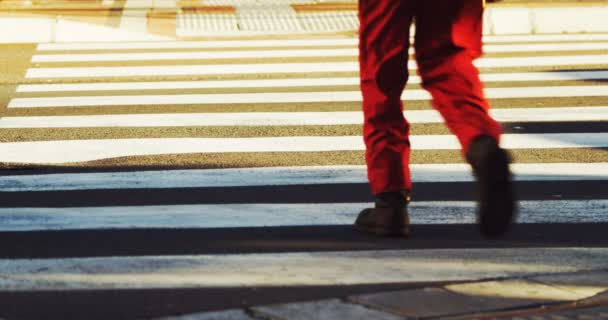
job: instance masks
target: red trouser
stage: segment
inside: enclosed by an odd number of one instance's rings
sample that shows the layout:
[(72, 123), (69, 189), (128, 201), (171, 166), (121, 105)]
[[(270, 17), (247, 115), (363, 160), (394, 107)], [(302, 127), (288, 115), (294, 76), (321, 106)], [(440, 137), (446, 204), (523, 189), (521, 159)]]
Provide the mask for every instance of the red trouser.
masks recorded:
[(409, 139), (409, 124), (404, 117), (401, 96), (408, 78), (407, 66), (410, 33), (409, 29), (414, 17), (416, 22), (415, 52), (423, 87), (432, 94), (434, 108), (441, 113), (448, 127), (458, 138), (465, 154), (472, 139), (481, 134), (487, 134), (499, 139), (502, 127), (488, 115), (489, 106), (483, 95), (483, 89), (473, 60), (481, 55), (483, 0), (359, 0), (360, 32), (360, 70), (364, 117), (364, 136), (369, 183), (374, 194), (403, 190), (411, 190), (411, 181), (409, 167), (410, 146)]

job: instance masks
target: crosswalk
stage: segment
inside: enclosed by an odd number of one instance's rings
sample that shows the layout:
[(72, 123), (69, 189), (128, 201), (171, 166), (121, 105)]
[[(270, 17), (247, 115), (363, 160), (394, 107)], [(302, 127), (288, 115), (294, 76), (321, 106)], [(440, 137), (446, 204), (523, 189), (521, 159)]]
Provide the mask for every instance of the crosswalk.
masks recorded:
[[(317, 233), (337, 228), (352, 238), (350, 226), (359, 210), (370, 204), (363, 157), (361, 98), (358, 86), (356, 38), (321, 39), (245, 40), (172, 42), (39, 44), (22, 84), (18, 85), (1, 122), (0, 162), (15, 169), (0, 177), (0, 232), (18, 248), (4, 250), (0, 262), (0, 291), (217, 287), (268, 285), (349, 285), (442, 280), (462, 280), (534, 272), (563, 272), (570, 267), (556, 262), (572, 253), (565, 249), (554, 254), (550, 263), (534, 265), (535, 256), (527, 256), (525, 249), (512, 249), (513, 256), (525, 262), (509, 270), (507, 258), (490, 267), (453, 274), (423, 267), (432, 255), (459, 260), (448, 266), (452, 271), (471, 262), (439, 248), (418, 252), (415, 248), (378, 251), (344, 250), (339, 237), (320, 246), (313, 237), (290, 249), (240, 252), (238, 244), (224, 252), (207, 253), (204, 249), (172, 250), (143, 246), (109, 240), (115, 247), (103, 246), (103, 253), (96, 252), (101, 242), (89, 238), (117, 233), (182, 232), (278, 233), (295, 228), (309, 228)], [(607, 223), (608, 217), (608, 34), (551, 36), (494, 36), (485, 38), (485, 57), (477, 62), (495, 117), (505, 125), (504, 146), (512, 151), (515, 161), (513, 168), (521, 202), (519, 223)], [(469, 168), (463, 163), (457, 141), (444, 127), (438, 114), (430, 108), (429, 95), (421, 89), (414, 60), (410, 62), (411, 81), (403, 96), (406, 116), (412, 124), (412, 169), (415, 188), (411, 212), (414, 225), (474, 225), (473, 181)], [(600, 264), (603, 251), (591, 251), (581, 263)], [(477, 263), (485, 258), (483, 249), (465, 249)], [(373, 263), (387, 270), (381, 277), (371, 273)], [(50, 246), (48, 240), (61, 237), (63, 247)], [(409, 256), (413, 264), (402, 263), (402, 256)], [(250, 273), (238, 266), (251, 265)]]

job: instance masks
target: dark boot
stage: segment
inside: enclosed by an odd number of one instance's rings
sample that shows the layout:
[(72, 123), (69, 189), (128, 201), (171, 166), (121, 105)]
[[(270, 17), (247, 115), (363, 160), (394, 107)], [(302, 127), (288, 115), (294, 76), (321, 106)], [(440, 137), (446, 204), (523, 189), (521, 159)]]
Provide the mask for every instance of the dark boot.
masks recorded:
[(355, 226), (360, 232), (373, 234), (381, 236), (394, 236), (409, 237), (410, 233), (410, 225), (407, 207), (410, 199), (409, 192), (405, 191), (395, 192), (383, 193), (376, 196), (375, 207), (364, 209), (356, 219)]
[(510, 158), (507, 152), (499, 147), (497, 141), (493, 138), (486, 135), (475, 138), (471, 143), (467, 155), (467, 159), (472, 166), (477, 182), (478, 210), (477, 217), (480, 230), (485, 237), (492, 238), (500, 237), (506, 233), (514, 219), (516, 210), (515, 205), (515, 197), (509, 169)]

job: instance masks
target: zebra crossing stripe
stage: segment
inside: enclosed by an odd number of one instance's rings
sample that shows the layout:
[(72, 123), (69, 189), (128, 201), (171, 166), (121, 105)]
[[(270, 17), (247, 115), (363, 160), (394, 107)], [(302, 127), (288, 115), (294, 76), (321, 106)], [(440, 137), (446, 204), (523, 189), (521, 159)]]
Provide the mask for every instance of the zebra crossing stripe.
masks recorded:
[[(193, 49), (216, 48), (257, 48), (280, 47), (312, 47), (335, 46), (358, 46), (358, 39), (354, 38), (330, 38), (328, 39), (291, 39), (263, 40), (238, 40), (216, 41), (173, 41), (151, 42), (124, 42), (102, 43), (98, 42), (82, 43), (46, 43), (37, 45), (38, 51), (59, 51), (82, 50), (126, 50), (149, 49)], [(558, 42), (569, 41), (574, 42), (597, 41), (608, 41), (608, 34), (570, 34), (568, 35), (524, 35), (502, 36), (484, 36), (483, 41), (487, 43), (546, 42)]]
[[(74, 140), (22, 142), (0, 143), (0, 161), (11, 163), (65, 163), (89, 161), (119, 157), (170, 154), (210, 153), (261, 152), (315, 152), (338, 151), (361, 151), (365, 149), (362, 138), (358, 136), (333, 136), (329, 137), (285, 137), (251, 138), (158, 138), (136, 139)], [(555, 134), (506, 134), (502, 136), (502, 146), (509, 149), (587, 148), (608, 148), (608, 133), (557, 133)], [(419, 150), (460, 150), (460, 145), (454, 135), (421, 135), (410, 137), (412, 148)]]
[(358, 39), (354, 38), (335, 38), (333, 39), (297, 39), (287, 40), (283, 39), (279, 40), (237, 40), (215, 41), (173, 41), (151, 42), (124, 42), (102, 43), (98, 42), (84, 43), (47, 43), (38, 45), (38, 51), (59, 51), (82, 50), (128, 50), (151, 49), (192, 49), (235, 48), (256, 48), (279, 47), (308, 47), (339, 46), (358, 46)]
[[(228, 88), (300, 87), (323, 86), (352, 86), (359, 85), (359, 78), (353, 77), (342, 77), (338, 78), (301, 78), (246, 80), (219, 80), (197, 81), (167, 81), (145, 82), (124, 82), (90, 83), (46, 84), (30, 84), (17, 86), (17, 92), (51, 92), (74, 91), (107, 91), (140, 90), (187, 89)], [(608, 79), (608, 71), (556, 71), (550, 72), (504, 73), (491, 73), (481, 74), (480, 77), (483, 82), (514, 82), (537, 81), (580, 81), (603, 80)], [(421, 80), (419, 76), (410, 76), (408, 84), (420, 84)]]
[[(248, 74), (268, 73), (270, 74), (283, 73), (342, 72), (359, 72), (359, 63), (354, 62), (318, 62), (296, 63), (273, 63), (247, 64), (191, 65), (137, 66), (103, 67), (65, 67), (43, 68), (32, 68), (27, 71), (26, 78), (30, 79), (41, 78), (68, 78), (75, 77), (80, 78), (103, 77), (149, 76), (190, 75)], [(591, 62), (595, 64), (608, 64), (608, 55), (579, 55), (575, 56), (553, 56), (498, 58), (482, 58), (475, 62), (476, 66), (481, 68), (500, 67), (527, 67), (587, 65)], [(411, 60), (408, 67), (412, 70), (416, 69), (416, 62)]]
[[(180, 229), (203, 228), (239, 228), (308, 226), (351, 225), (361, 210), (372, 205), (371, 203), (333, 203), (329, 204), (298, 203), (294, 204), (243, 204), (128, 206), (45, 208), (0, 208), (0, 232), (48, 230), (109, 229), (150, 229), (161, 228)], [(561, 200), (543, 201), (519, 201), (518, 223), (575, 223), (608, 222), (605, 210), (608, 205), (608, 200), (587, 200), (581, 201)], [(409, 205), (411, 224), (475, 224), (476, 203), (471, 201), (414, 201)]]
[[(366, 167), (362, 166), (306, 166), (298, 167), (214, 169), (171, 170), (85, 173), (59, 173), (55, 174), (0, 176), (0, 189), (7, 192), (89, 190), (106, 189), (110, 186), (117, 189), (137, 189), (227, 187), (334, 184), (367, 183)], [(587, 163), (583, 166), (576, 163), (517, 163), (510, 165), (516, 181), (588, 181), (608, 179), (608, 162), (602, 163)], [(460, 164), (411, 164), (412, 180), (417, 183), (428, 182), (474, 182), (469, 165)]]
[(198, 52), (162, 52), (128, 53), (103, 53), (81, 54), (58, 54), (36, 55), (32, 57), (32, 62), (36, 63), (49, 62), (92, 62), (115, 61), (135, 61), (158, 60), (194, 60), (217, 59), (236, 59), (259, 58), (282, 58), (305, 57), (353, 57), (358, 55), (357, 49), (310, 49), (308, 50), (266, 50), (244, 51), (220, 51)]
[[(9, 103), (8, 108), (24, 108), (105, 106), (144, 105), (172, 105), (195, 104), (212, 104), (216, 105), (229, 104), (256, 104), (279, 103), (304, 103), (327, 102), (360, 102), (362, 99), (360, 91), (322, 91), (320, 92), (267, 92), (216, 94), (183, 94), (161, 95), (129, 95), (95, 96), (44, 97), (40, 98), (14, 98)], [(489, 88), (485, 90), (486, 98), (529, 98), (552, 97), (594, 97), (605, 96), (608, 91), (608, 86), (571, 86), (537, 87)], [(407, 100), (430, 100), (431, 96), (426, 90), (405, 90), (401, 98)]]
[(102, 77), (120, 77), (164, 75), (162, 76), (193, 75), (248, 74), (271, 73), (283, 73), (287, 72), (298, 73), (323, 72), (352, 72), (358, 70), (358, 63), (354, 62), (320, 62), (318, 63), (286, 63), (264, 64), (235, 64), (201, 65), (161, 66), (130, 66), (114, 67), (78, 67), (56, 68), (32, 68), (27, 71), (26, 78), (64, 78), (77, 77), (81, 78)]
[[(236, 254), (177, 256), (137, 256), (86, 258), (0, 259), (0, 290), (7, 291), (87, 290), (120, 289), (223, 287), (227, 288), (261, 286), (352, 285), (444, 281), (458, 281), (505, 277), (520, 277), (527, 274), (572, 272), (604, 268), (608, 248), (505, 248), (496, 256), (496, 249), (427, 249), (421, 250), (388, 250)], [(492, 257), (491, 264), (487, 257)]]
[[(223, 59), (280, 58), (309, 57), (355, 57), (360, 54), (357, 48), (348, 48), (344, 49), (295, 49), (273, 50), (260, 50), (212, 51), (182, 52), (177, 51), (171, 52), (142, 52), (120, 53), (106, 53), (102, 52), (73, 54), (49, 54), (35, 55), (31, 58), (33, 63), (70, 62), (92, 62), (125, 61), (168, 60), (190, 60)], [(608, 43), (591, 43), (545, 44), (511, 45), (484, 45), (484, 53), (533, 52), (578, 51), (608, 50)], [(408, 53), (412, 54), (415, 52), (412, 48)]]
[[(359, 112), (252, 112), (250, 113), (194, 113), (138, 114), (97, 115), (75, 116), (39, 116), (17, 117), (4, 117), (0, 119), (0, 128), (44, 128), (143, 127), (215, 126), (290, 126), (313, 125), (350, 125), (363, 123), (363, 114)], [(491, 109), (491, 114), (498, 122), (545, 122), (558, 121), (562, 122), (585, 121), (608, 121), (608, 106), (606, 107), (576, 107)], [(444, 121), (436, 110), (414, 110), (403, 112), (410, 124), (421, 123), (439, 123)]]

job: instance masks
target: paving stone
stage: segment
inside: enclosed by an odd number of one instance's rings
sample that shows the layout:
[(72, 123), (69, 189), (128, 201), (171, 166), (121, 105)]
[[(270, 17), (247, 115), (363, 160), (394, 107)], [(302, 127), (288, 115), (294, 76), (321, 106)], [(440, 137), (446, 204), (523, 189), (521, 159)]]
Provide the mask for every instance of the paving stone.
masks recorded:
[(484, 312), (509, 308), (524, 307), (545, 302), (547, 300), (510, 298), (470, 295), (458, 293), (441, 288), (423, 288), (425, 289), (408, 290), (356, 296), (350, 297), (349, 300), (378, 309), (402, 315), (408, 317), (416, 318), (446, 316), (463, 314)]
[(359, 319), (364, 320), (396, 320), (401, 318), (391, 314), (367, 308), (363, 306), (343, 302), (336, 299), (312, 302), (283, 304), (279, 305), (273, 305), (257, 307), (252, 308), (255, 314), (260, 316), (278, 320), (331, 320), (342, 319), (355, 320)]
[(495, 320), (601, 320), (603, 319), (608, 320), (608, 306), (603, 306), (594, 308), (578, 309), (565, 311), (561, 311), (545, 313), (538, 313), (526, 315), (522, 315), (505, 317), (493, 318), (488, 318)]
[(507, 298), (531, 300), (536, 302), (553, 301), (561, 301), (576, 300), (580, 299), (581, 295), (575, 292), (567, 290), (563, 288), (557, 287), (534, 281), (522, 280), (518, 280), (491, 281), (471, 283), (451, 285), (445, 287), (447, 290), (465, 295), (483, 297)]
[(578, 299), (582, 299), (590, 297), (603, 292), (608, 291), (608, 271), (592, 271), (590, 272), (585, 272), (561, 275), (552, 275), (533, 277), (529, 279), (536, 281), (572, 292), (578, 295)]
[(237, 309), (232, 310), (228, 310), (215, 312), (207, 312), (191, 314), (183, 315), (179, 316), (162, 318), (157, 320), (221, 320), (255, 320), (255, 319), (246, 314), (243, 310)]

